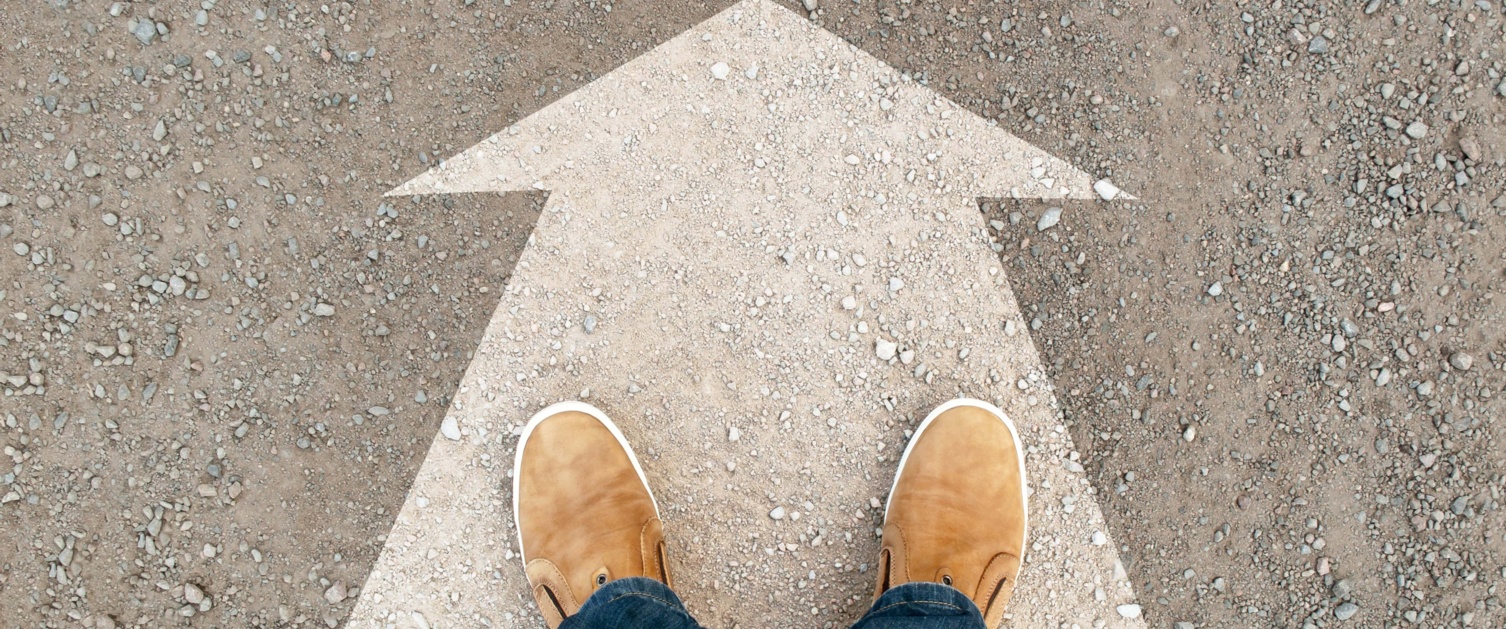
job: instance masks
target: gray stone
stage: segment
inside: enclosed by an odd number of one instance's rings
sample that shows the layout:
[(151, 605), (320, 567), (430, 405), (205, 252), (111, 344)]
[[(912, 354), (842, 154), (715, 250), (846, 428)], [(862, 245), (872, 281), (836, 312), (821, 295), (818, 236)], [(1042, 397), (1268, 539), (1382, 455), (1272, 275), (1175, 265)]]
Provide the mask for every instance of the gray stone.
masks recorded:
[(1330, 50), (1330, 43), (1325, 37), (1318, 35), (1308, 42), (1308, 52), (1315, 54), (1327, 54)]
[(1470, 354), (1463, 352), (1455, 352), (1450, 356), (1449, 361), (1451, 366), (1462, 371), (1468, 371), (1472, 366), (1473, 362), (1473, 358)]
[(1421, 139), (1427, 135), (1429, 128), (1426, 124), (1420, 121), (1414, 121), (1406, 127), (1405, 132), (1408, 137), (1415, 139)]
[(1341, 621), (1345, 621), (1355, 616), (1359, 612), (1359, 607), (1355, 604), (1351, 602), (1346, 602), (1338, 606), (1334, 611), (1335, 618)]
[(158, 31), (155, 24), (151, 20), (139, 19), (131, 22), (129, 26), (131, 32), (143, 45), (150, 45), (155, 41), (158, 35)]
[(1475, 139), (1466, 137), (1460, 139), (1459, 144), (1461, 152), (1469, 159), (1477, 162), (1481, 161), (1483, 157), (1483, 153), (1479, 144)]
[(336, 604), (342, 602), (347, 597), (348, 591), (346, 585), (341, 581), (337, 581), (324, 592), (324, 598), (331, 604)]
[(1038, 231), (1044, 231), (1057, 225), (1060, 221), (1061, 215), (1063, 210), (1059, 207), (1051, 207), (1046, 210), (1038, 221), (1037, 226)]

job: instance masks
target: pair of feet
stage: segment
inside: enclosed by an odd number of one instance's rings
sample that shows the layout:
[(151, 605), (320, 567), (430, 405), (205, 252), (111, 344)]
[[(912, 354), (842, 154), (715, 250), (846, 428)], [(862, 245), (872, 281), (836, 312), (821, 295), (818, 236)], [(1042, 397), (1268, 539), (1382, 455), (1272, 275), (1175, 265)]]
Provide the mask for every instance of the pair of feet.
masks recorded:
[[(875, 598), (894, 587), (917, 581), (940, 583), (960, 590), (976, 604), (991, 628), (1000, 623), (1023, 559), (1027, 522), (1023, 453), (1012, 424), (997, 407), (977, 400), (957, 399), (937, 407), (919, 426), (903, 454), (886, 506)], [(663, 527), (654, 498), (637, 459), (619, 430), (600, 410), (579, 401), (550, 405), (531, 419), (520, 438), (514, 471), (514, 512), (527, 576), (539, 608), (552, 629), (577, 612), (593, 592), (614, 579), (643, 576), (671, 585)]]

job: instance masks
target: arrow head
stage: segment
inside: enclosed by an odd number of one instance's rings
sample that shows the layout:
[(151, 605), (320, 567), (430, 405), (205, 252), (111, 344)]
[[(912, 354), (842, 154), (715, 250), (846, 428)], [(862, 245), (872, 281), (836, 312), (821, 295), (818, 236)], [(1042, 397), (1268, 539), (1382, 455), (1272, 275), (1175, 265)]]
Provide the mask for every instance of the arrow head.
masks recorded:
[[(840, 178), (857, 187), (878, 188), (902, 179), (914, 195), (929, 196), (1040, 198), (1096, 198), (1094, 178), (952, 102), (835, 35), (770, 1), (748, 0), (682, 34), (388, 193), (394, 195), (545, 189), (588, 189), (621, 184), (637, 188), (682, 169), (707, 178), (741, 177), (771, 179), (785, 190), (800, 189), (815, 178)], [(602, 172), (619, 176), (623, 159), (637, 164), (635, 182), (603, 181)]]

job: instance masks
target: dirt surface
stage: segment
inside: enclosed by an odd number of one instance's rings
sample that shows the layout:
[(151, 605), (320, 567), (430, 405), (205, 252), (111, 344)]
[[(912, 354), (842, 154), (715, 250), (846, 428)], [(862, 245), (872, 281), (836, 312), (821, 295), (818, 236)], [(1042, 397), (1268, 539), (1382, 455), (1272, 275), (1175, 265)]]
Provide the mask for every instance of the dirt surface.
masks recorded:
[[(6, 7), (0, 95), (0, 435), (11, 464), (0, 475), (0, 609), (19, 626), (337, 626), (349, 612), (539, 209), (537, 196), (467, 197), (384, 204), (379, 194), (718, 11), (723, 4), (487, 3), (53, 2)], [(1130, 208), (1066, 204), (1059, 226), (1036, 230), (1044, 205), (986, 202), (1010, 279), (1069, 418), (1069, 426), (1151, 626), (1500, 626), (1503, 570), (1501, 391), (1506, 363), (1501, 285), (1506, 279), (1506, 109), (1501, 2), (1374, 1), (1367, 3), (819, 3), (815, 21), (1048, 152), (1114, 181), (1144, 201)]]

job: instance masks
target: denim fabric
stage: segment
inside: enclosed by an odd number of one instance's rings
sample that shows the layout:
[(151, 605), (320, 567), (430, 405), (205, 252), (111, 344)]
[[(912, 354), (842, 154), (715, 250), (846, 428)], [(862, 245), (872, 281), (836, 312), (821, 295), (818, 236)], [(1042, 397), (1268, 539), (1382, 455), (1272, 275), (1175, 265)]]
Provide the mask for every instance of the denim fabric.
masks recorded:
[(854, 625), (852, 629), (987, 629), (981, 613), (973, 602), (958, 590), (938, 583), (914, 582), (894, 587), (885, 592), (872, 606), (865, 616)]
[(611, 581), (592, 594), (576, 614), (565, 619), (559, 629), (702, 629), (696, 621), (689, 616), (677, 595), (661, 582), (643, 577), (633, 577)]
[[(703, 629), (689, 616), (679, 598), (665, 585), (652, 579), (636, 577), (612, 581), (593, 594), (575, 615), (565, 620), (560, 629)], [(909, 583), (892, 588), (881, 596), (852, 629), (986, 629), (982, 615), (971, 600), (953, 588), (936, 583)]]

